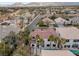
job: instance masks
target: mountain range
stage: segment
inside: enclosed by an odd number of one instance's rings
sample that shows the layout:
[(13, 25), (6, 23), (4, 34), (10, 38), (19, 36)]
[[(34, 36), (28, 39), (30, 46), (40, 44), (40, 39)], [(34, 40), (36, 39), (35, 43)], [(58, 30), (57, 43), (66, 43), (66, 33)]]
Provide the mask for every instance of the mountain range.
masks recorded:
[(25, 3), (19, 2), (15, 2), (17, 3), (8, 4), (10, 3), (5, 4), (7, 3), (1, 4), (0, 3), (0, 7), (20, 7), (33, 6), (79, 6), (79, 2), (28, 2), (30, 3), (23, 2)]

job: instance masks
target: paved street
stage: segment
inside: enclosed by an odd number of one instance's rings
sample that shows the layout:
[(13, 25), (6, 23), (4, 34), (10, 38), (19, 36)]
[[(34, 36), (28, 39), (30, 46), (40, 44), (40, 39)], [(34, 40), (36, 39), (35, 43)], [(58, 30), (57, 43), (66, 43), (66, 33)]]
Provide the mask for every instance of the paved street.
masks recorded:
[(29, 30), (31, 31), (36, 28), (36, 24), (41, 20), (43, 19), (41, 18), (43, 18), (47, 15), (37, 15), (33, 20), (28, 26)]

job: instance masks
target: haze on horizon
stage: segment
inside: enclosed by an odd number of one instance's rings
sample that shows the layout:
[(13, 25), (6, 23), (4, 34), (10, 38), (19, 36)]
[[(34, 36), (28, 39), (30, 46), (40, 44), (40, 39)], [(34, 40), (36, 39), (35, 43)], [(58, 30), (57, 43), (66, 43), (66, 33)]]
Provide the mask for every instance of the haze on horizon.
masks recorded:
[(75, 5), (79, 5), (79, 2), (0, 2), (0, 5), (3, 6), (11, 5), (18, 4), (16, 5), (20, 4), (18, 5), (22, 4), (20, 5), (24, 4), (32, 6), (33, 5), (37, 5), (35, 6), (43, 5), (41, 6), (46, 5), (57, 5), (55, 6), (60, 5), (64, 5), (62, 6), (66, 5), (64, 6), (68, 5), (72, 5), (70, 6)]

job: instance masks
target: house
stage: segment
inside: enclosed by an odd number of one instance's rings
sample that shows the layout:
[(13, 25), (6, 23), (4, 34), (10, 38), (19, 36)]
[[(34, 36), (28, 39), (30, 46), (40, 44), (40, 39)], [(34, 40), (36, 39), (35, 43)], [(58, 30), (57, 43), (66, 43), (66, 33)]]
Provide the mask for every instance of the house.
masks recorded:
[(46, 17), (43, 19), (42, 20), (45, 24), (49, 24), (50, 27), (54, 26), (52, 25), (56, 23), (51, 19), (47, 17)]
[(51, 19), (47, 17), (46, 17), (43, 19), (41, 20), (46, 23), (46, 22), (53, 23), (55, 22)]
[[(37, 46), (36, 43), (37, 38), (36, 40), (36, 35), (38, 35), (44, 40), (44, 44), (42, 48), (45, 49), (60, 49), (58, 46), (58, 44), (53, 41), (52, 42), (48, 40), (49, 36), (52, 35), (57, 36), (61, 39), (62, 38), (64, 38), (65, 43), (63, 44), (62, 45), (61, 49), (69, 49), (69, 50), (78, 49), (79, 47), (79, 29), (78, 29), (74, 27), (58, 27), (55, 29), (51, 28), (43, 29), (37, 29), (32, 32), (31, 33), (30, 35), (32, 38), (31, 46), (35, 46), (36, 47)], [(51, 43), (51, 44), (50, 45), (50, 43)], [(50, 47), (51, 47), (52, 48), (50, 48)]]
[(54, 20), (57, 25), (62, 25), (66, 23), (64, 22), (68, 22), (66, 20), (60, 17), (59, 17), (55, 19)]
[(63, 45), (63, 49), (75, 49), (79, 48), (79, 29), (78, 29), (75, 27), (58, 27), (60, 28), (56, 28), (56, 32), (59, 34), (60, 38), (64, 38), (66, 41), (65, 45), (64, 43)]
[(31, 46), (36, 46), (36, 41), (35, 43), (36, 38), (35, 40), (36, 35), (39, 35), (44, 41), (44, 47), (42, 48), (46, 49), (50, 49), (50, 47), (51, 45), (52, 49), (56, 48), (52, 46), (57, 44), (53, 43), (55, 42), (52, 42), (50, 46), (50, 40), (49, 42), (48, 39), (51, 34), (52, 35), (56, 35), (56, 31), (54, 29), (50, 28), (45, 28), (47, 29), (36, 29), (32, 32), (30, 33), (30, 37), (31, 35), (33, 42), (32, 40)]
[(79, 17), (72, 17), (74, 18), (70, 18), (69, 21), (72, 25), (79, 25)]

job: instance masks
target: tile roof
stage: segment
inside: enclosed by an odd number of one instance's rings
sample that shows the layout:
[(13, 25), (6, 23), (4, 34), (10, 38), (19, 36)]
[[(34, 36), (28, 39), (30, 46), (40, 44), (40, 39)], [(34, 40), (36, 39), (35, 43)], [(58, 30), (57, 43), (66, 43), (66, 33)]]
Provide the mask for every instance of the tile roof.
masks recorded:
[(55, 22), (58, 23), (62, 23), (66, 21), (66, 20), (60, 17), (59, 17), (55, 19)]
[(61, 28), (56, 28), (56, 30), (59, 34), (60, 32), (60, 37), (67, 39), (79, 39), (79, 29), (78, 29), (75, 27), (62, 27), (64, 28), (59, 27)]
[(43, 38), (47, 38), (51, 35), (56, 35), (56, 34), (55, 30), (51, 28), (46, 28), (48, 29), (36, 29), (35, 31), (31, 32), (30, 36), (35, 37), (37, 35), (38, 35)]
[(54, 21), (47, 17), (41, 20), (44, 22), (54, 23)]

